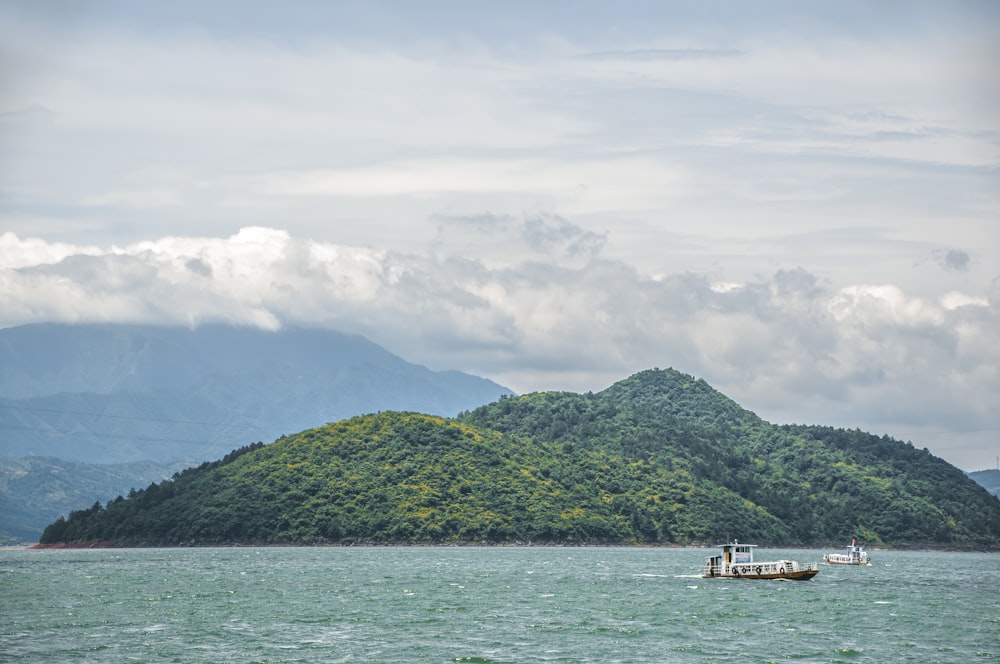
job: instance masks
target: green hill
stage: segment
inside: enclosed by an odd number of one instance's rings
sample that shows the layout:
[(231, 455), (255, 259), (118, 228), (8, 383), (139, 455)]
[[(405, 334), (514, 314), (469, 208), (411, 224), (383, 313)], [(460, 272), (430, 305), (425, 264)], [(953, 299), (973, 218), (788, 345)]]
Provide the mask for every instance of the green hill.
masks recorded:
[(242, 449), (125, 497), (62, 517), (44, 531), (42, 543), (108, 541), (118, 545), (195, 545), (235, 543), (425, 543), (478, 542), (708, 544), (734, 537), (766, 545), (839, 545), (854, 535), (871, 544), (1000, 549), (1000, 502), (951, 465), (909, 444), (860, 432), (801, 426), (778, 427), (759, 419), (701, 381), (671, 370), (651, 370), (636, 375), (597, 394), (539, 393), (501, 400), (451, 419), (413, 413), (390, 412), (357, 417)]
[[(777, 519), (785, 529), (780, 543), (795, 544), (837, 543), (854, 536), (872, 544), (906, 546), (996, 547), (1000, 542), (1000, 502), (949, 463), (907, 443), (855, 430), (810, 426), (775, 426), (757, 417), (700, 380), (672, 370), (650, 370), (639, 373), (597, 394), (535, 394), (496, 402), (461, 416), (464, 421), (514, 434), (609, 451), (688, 474), (694, 484), (710, 491), (732, 491)], [(727, 532), (748, 538), (744, 528)]]

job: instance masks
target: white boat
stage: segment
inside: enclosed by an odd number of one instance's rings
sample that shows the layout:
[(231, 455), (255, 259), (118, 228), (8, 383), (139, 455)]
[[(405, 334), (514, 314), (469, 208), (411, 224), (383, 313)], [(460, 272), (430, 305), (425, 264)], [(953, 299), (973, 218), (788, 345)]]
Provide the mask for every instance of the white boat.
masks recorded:
[(837, 553), (825, 554), (823, 557), (824, 562), (830, 564), (855, 565), (859, 566), (871, 564), (868, 554), (860, 544), (858, 546), (856, 538), (852, 538), (851, 546), (845, 547), (847, 553)]
[(765, 562), (755, 562), (753, 551), (757, 545), (741, 544), (735, 540), (731, 543), (719, 545), (721, 554), (708, 557), (702, 576), (706, 578), (717, 577), (755, 579), (778, 579), (809, 580), (818, 573), (817, 563), (800, 563), (790, 560), (781, 560)]

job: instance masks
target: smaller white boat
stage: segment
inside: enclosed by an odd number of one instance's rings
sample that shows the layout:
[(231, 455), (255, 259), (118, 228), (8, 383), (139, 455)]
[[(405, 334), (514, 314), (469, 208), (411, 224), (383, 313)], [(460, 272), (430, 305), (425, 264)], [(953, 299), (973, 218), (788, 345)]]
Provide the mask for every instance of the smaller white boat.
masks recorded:
[(702, 578), (720, 577), (729, 578), (809, 580), (818, 573), (818, 566), (814, 563), (801, 564), (796, 561), (786, 560), (763, 562), (754, 562), (753, 551), (756, 545), (741, 544), (735, 540), (731, 543), (719, 545), (722, 551), (720, 555), (711, 556), (707, 559)]
[(864, 551), (863, 546), (857, 544), (856, 538), (852, 538), (851, 546), (845, 547), (847, 553), (837, 553), (825, 554), (823, 557), (824, 562), (830, 564), (852, 565), (861, 566), (871, 564), (867, 551)]

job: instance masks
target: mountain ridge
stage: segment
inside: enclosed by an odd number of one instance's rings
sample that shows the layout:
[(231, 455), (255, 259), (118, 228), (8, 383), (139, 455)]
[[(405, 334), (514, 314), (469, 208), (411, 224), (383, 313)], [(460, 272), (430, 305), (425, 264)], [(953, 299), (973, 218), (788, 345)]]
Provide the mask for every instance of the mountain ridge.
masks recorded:
[(196, 462), (218, 458), (236, 447), (362, 413), (388, 409), (413, 410), (449, 416), (513, 392), (491, 381), (453, 370), (439, 372), (408, 362), (360, 336), (325, 330), (294, 328), (274, 331), (218, 325), (190, 328), (111, 324), (78, 325), (38, 324), (0, 330), (0, 424), (3, 432), (2, 456), (42, 455), (78, 461), (114, 463), (149, 460), (161, 463)]

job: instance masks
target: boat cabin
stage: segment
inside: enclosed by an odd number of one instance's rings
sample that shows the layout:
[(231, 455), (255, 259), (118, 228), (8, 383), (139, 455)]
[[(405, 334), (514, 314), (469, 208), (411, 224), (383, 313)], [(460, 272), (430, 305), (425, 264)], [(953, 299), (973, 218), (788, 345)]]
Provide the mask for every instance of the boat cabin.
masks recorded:
[(731, 565), (742, 564), (749, 564), (753, 563), (753, 550), (757, 545), (741, 544), (735, 539), (732, 543), (718, 545), (721, 550), (721, 554), (709, 558), (707, 562), (707, 569), (716, 570), (714, 575), (718, 575), (727, 573)]

